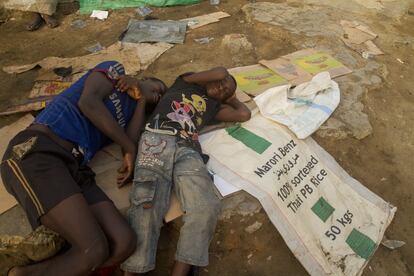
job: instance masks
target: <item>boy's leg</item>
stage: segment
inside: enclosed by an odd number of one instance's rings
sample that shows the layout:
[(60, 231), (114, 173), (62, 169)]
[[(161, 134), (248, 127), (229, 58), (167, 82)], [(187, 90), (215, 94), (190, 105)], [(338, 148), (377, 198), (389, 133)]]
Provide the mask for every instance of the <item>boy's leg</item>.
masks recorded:
[(95, 268), (100, 266), (109, 256), (108, 244), (104, 234), (89, 208), (88, 204), (81, 194), (76, 194), (69, 197), (61, 202), (40, 218), (42, 224), (64, 237), (70, 243), (71, 248), (65, 253), (36, 264), (23, 267), (17, 267), (11, 270), (9, 275), (82, 275), (87, 274)]
[(144, 273), (154, 269), (155, 267), (157, 245), (164, 216), (168, 210), (170, 197), (171, 183), (164, 180), (162, 176), (158, 175), (152, 171), (141, 168), (138, 178), (136, 175), (130, 197), (131, 205), (127, 213), (129, 223), (136, 233), (137, 240), (135, 252), (121, 265), (121, 270), (132, 273)]
[(109, 255), (108, 242), (78, 184), (72, 173), (77, 166), (76, 160), (69, 151), (51, 141), (49, 137), (41, 133), (30, 130), (25, 130), (14, 137), (6, 150), (1, 167), (1, 175), (6, 188), (18, 201), (24, 210), (33, 228), (41, 224), (56, 232), (71, 244), (71, 248), (62, 254), (36, 264), (23, 267), (16, 267), (10, 271), (10, 275), (76, 275), (87, 274), (106, 261)]
[(170, 197), (173, 160), (175, 153), (175, 137), (148, 132), (144, 132), (141, 136), (134, 175), (134, 183), (130, 193), (130, 200), (131, 204), (127, 213), (130, 226), (134, 229), (137, 237), (137, 243), (135, 252), (121, 265), (121, 269), (127, 272), (134, 273), (143, 273), (155, 269), (156, 253), (158, 240), (164, 217), (168, 210)]
[(90, 206), (93, 214), (94, 215), (108, 240), (110, 251), (110, 257), (100, 267), (107, 267), (115, 265), (118, 265), (131, 255), (134, 251), (136, 247), (136, 235), (125, 219), (116, 208), (112, 202), (107, 201), (103, 201)]
[(213, 186), (214, 185), (202, 160), (200, 154), (189, 148), (180, 147), (177, 151), (175, 164), (173, 173), (174, 177), (174, 184), (175, 191), (184, 211), (184, 215), (183, 219), (184, 223), (180, 231), (180, 235), (177, 248), (176, 260), (181, 263), (177, 263), (177, 270), (184, 271), (179, 269), (182, 263), (198, 266), (204, 266), (208, 265), (208, 251), (209, 245), (214, 233), (217, 220), (221, 207), (220, 201), (215, 192)]
[(107, 196), (96, 183), (95, 174), (88, 166), (81, 166), (74, 174), (82, 191), (83, 195), (87, 201), (93, 214), (104, 233), (108, 241), (110, 250), (110, 256), (101, 267), (111, 267), (119, 264), (132, 254), (136, 246), (136, 236), (132, 228), (128, 224), (126, 220)]

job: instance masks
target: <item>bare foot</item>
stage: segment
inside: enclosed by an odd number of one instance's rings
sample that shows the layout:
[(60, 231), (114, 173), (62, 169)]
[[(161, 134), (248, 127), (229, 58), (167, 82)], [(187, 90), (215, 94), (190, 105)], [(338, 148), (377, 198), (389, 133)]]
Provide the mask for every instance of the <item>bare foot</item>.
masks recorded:
[(41, 14), (41, 16), (46, 23), (49, 28), (54, 28), (58, 26), (59, 24), (58, 20), (54, 17), (49, 15), (43, 14)]
[(43, 20), (40, 14), (38, 13), (33, 13), (32, 19), (31, 19), (26, 27), (27, 30), (30, 31), (34, 31), (38, 29), (42, 26), (43, 22)]

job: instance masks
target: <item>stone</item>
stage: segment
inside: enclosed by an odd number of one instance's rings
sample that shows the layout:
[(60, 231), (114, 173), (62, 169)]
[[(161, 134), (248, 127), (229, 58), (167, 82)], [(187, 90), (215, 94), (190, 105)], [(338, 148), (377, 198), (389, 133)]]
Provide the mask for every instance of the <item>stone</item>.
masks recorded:
[(232, 54), (236, 54), (240, 52), (241, 51), (249, 51), (253, 50), (253, 46), (252, 45), (244, 34), (229, 34), (225, 35), (222, 41), (222, 45), (228, 48)]
[(263, 224), (257, 221), (256, 222), (249, 226), (245, 228), (245, 231), (250, 234), (251, 234), (257, 231), (261, 228)]
[(258, 200), (253, 197), (245, 192), (241, 192), (231, 196), (223, 199), (222, 210), (219, 220), (230, 219), (233, 215), (249, 216), (253, 215), (261, 211), (261, 205)]

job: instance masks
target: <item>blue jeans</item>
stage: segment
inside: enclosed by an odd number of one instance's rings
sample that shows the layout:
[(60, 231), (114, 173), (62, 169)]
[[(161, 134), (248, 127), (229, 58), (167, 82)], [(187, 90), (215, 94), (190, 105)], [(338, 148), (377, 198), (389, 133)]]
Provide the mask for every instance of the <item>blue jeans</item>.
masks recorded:
[(169, 208), (170, 194), (173, 187), (184, 213), (183, 218), (184, 223), (181, 229), (175, 257), (177, 261), (198, 266), (208, 266), (208, 248), (214, 233), (217, 220), (221, 207), (221, 203), (215, 192), (212, 181), (199, 153), (187, 146), (183, 145), (178, 137), (145, 131), (141, 137), (135, 170), (134, 181), (130, 196), (131, 205), (127, 213), (129, 222), (137, 235), (137, 250), (120, 266), (123, 270), (136, 273), (142, 273), (155, 269), (156, 252), (158, 240), (164, 217)]

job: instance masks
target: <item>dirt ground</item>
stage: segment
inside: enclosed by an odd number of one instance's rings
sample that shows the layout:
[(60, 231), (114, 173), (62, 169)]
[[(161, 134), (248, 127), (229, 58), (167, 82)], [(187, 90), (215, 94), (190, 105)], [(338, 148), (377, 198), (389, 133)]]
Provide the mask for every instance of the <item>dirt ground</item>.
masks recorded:
[[(272, 59), (305, 48), (314, 47), (327, 51), (355, 72), (337, 80), (341, 89), (341, 103), (335, 113), (313, 137), (325, 149), (331, 154), (348, 173), (386, 200), (399, 208), (386, 234), (387, 238), (405, 241), (407, 245), (392, 251), (381, 245), (364, 271), (364, 275), (414, 275), (414, 231), (413, 201), (414, 189), (414, 172), (413, 168), (414, 142), (414, 1), (305, 0), (301, 1), (271, 1), (259, 14), (255, 12), (259, 2), (240, 0), (223, 0), (219, 6), (210, 6), (207, 0), (194, 6), (157, 8), (152, 15), (162, 19), (179, 19), (221, 10), (230, 13), (231, 17), (223, 19), (219, 22), (188, 32), (184, 45), (177, 45), (164, 54), (141, 75), (155, 75), (170, 84), (178, 74), (188, 71), (197, 71), (220, 65), (230, 68), (238, 66), (255, 64), (262, 59)], [(291, 252), (256, 200), (243, 192), (224, 200), (225, 209), (212, 242), (209, 266), (201, 270), (201, 275), (306, 275), (307, 273)], [(79, 15), (72, 6), (59, 7), (58, 17), (61, 22), (61, 27), (51, 30), (45, 27), (35, 32), (25, 32), (23, 25), (26, 17), (20, 13), (0, 12), (0, 66), (28, 64), (48, 56), (73, 57), (86, 54), (85, 47), (100, 42), (104, 47), (114, 43), (125, 28), (129, 19), (138, 17), (133, 9), (113, 11), (104, 23)], [(341, 31), (339, 23), (341, 19), (361, 21), (371, 27), (379, 36), (375, 41), (385, 54), (368, 60), (348, 48), (340, 41)], [(36, 70), (16, 75), (9, 75), (0, 70), (0, 109), (27, 97), (37, 74)], [(162, 231), (157, 260), (157, 270), (149, 275), (166, 275), (170, 270), (181, 223), (179, 219), (167, 225)], [(23, 234), (29, 232), (28, 225), (20, 208), (16, 207), (0, 216), (0, 234)], [(223, 36), (232, 33), (243, 33), (254, 47), (233, 53), (221, 43)], [(84, 19), (88, 26), (81, 30), (71, 27), (71, 22), (79, 18)], [(264, 225), (251, 235), (244, 229), (257, 221)], [(13, 122), (22, 115), (0, 117), (0, 126)], [(208, 44), (202, 45), (195, 43), (193, 39), (207, 36), (215, 38)]]

